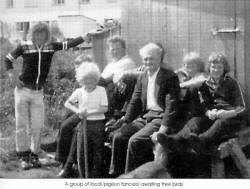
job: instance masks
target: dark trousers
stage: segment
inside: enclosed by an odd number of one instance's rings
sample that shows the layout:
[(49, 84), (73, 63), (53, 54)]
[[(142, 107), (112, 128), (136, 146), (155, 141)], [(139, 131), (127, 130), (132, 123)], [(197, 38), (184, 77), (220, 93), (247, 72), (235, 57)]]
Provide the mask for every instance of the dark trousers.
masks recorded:
[[(87, 145), (88, 163), (89, 177), (92, 178), (100, 178), (102, 177), (103, 169), (102, 171), (103, 166), (104, 148), (104, 138), (105, 134), (104, 121), (102, 120), (95, 120), (93, 121), (87, 120)], [(84, 140), (81, 140), (81, 144), (77, 144), (81, 146), (79, 146), (79, 153), (80, 155), (79, 160), (80, 168), (80, 172), (82, 173), (86, 172), (84, 170), (84, 152), (85, 148), (84, 144)], [(83, 125), (78, 125), (81, 126)]]
[(154, 119), (149, 123), (147, 123), (146, 119), (138, 118), (138, 119), (129, 124), (122, 127), (116, 131), (113, 137), (112, 144), (112, 151), (110, 169), (110, 174), (119, 175), (127, 171), (133, 170), (133, 169), (146, 162), (153, 160), (152, 143), (150, 137), (151, 134), (159, 129), (160, 125), (160, 119)]
[(125, 174), (133, 170), (143, 164), (147, 162), (152, 161), (154, 160), (153, 147), (153, 143), (150, 137), (154, 132), (158, 131), (161, 125), (161, 119), (153, 119), (151, 122), (146, 124), (142, 129), (137, 132), (129, 139), (128, 144), (126, 160)]
[(223, 136), (232, 134), (234, 132), (240, 129), (240, 127), (242, 123), (242, 119), (238, 118), (221, 119), (211, 120), (206, 116), (202, 116), (204, 117), (194, 117), (190, 120), (187, 123), (182, 130), (177, 133), (177, 135), (187, 139), (190, 133), (194, 133), (198, 135), (199, 137), (205, 141), (207, 141), (212, 144), (216, 144), (220, 143)]
[(60, 128), (59, 135), (57, 141), (56, 159), (64, 165), (65, 164), (67, 160), (71, 150), (75, 151), (74, 150), (74, 148), (76, 148), (74, 144), (76, 143), (76, 137), (74, 133), (75, 132), (74, 129), (78, 124), (82, 120), (75, 114), (73, 114), (65, 120), (62, 124)]

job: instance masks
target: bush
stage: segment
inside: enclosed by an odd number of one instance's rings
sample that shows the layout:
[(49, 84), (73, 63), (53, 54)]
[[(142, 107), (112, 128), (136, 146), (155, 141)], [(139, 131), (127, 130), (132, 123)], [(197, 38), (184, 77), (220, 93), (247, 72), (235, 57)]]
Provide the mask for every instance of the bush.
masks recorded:
[(73, 61), (77, 56), (83, 53), (90, 53), (83, 51), (74, 51), (68, 50), (70, 51), (60, 51), (55, 54), (52, 61), (52, 65), (51, 70), (48, 76), (47, 83), (45, 90), (45, 98), (46, 112), (47, 116), (46, 125), (51, 128), (55, 129), (59, 128), (59, 127), (63, 120), (67, 111), (64, 107), (64, 103), (66, 100), (78, 86), (74, 76), (75, 72), (74, 68)]

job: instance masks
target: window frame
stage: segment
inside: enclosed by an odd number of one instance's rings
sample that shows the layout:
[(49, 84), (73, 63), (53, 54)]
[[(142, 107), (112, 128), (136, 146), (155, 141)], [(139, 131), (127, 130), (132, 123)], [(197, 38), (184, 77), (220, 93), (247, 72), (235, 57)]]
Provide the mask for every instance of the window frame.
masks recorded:
[(6, 8), (14, 8), (14, 0), (6, 0)]
[(53, 0), (53, 5), (56, 6), (61, 6), (65, 5), (65, 1), (67, 0)]
[(38, 0), (25, 0), (24, 3), (25, 3), (24, 6), (26, 8), (33, 8), (38, 7)]
[(16, 28), (17, 32), (25, 32), (25, 24), (29, 25), (28, 26), (28, 30), (27, 28), (28, 31), (30, 27), (30, 22), (16, 22)]
[(90, 0), (79, 0), (79, 4), (90, 4)]

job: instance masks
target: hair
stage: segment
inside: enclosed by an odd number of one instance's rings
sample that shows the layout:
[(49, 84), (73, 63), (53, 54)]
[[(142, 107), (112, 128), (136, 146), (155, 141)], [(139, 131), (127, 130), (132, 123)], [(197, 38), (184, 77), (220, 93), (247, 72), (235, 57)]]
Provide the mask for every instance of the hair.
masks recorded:
[(226, 57), (223, 53), (211, 53), (208, 59), (207, 66), (206, 64), (206, 69), (208, 72), (209, 74), (210, 72), (211, 63), (212, 64), (222, 64), (224, 67), (224, 74), (229, 73), (230, 71), (230, 66)]
[(140, 55), (142, 56), (147, 52), (152, 50), (156, 50), (159, 54), (159, 57), (160, 55), (162, 60), (163, 50), (164, 49), (160, 46), (158, 45), (160, 44), (152, 43), (153, 42), (149, 43), (142, 47), (139, 51)]
[(91, 57), (88, 55), (87, 55), (83, 54), (85, 55), (80, 55), (75, 58), (74, 61), (74, 65), (76, 66), (80, 66), (82, 63), (87, 62), (92, 62), (93, 61)]
[(100, 70), (96, 64), (97, 63), (91, 62), (82, 62), (82, 63), (76, 70), (76, 79), (80, 85), (83, 85), (84, 84), (84, 80), (87, 78), (91, 77), (91, 78), (95, 79), (96, 83), (97, 84), (100, 78)]
[(190, 64), (194, 64), (196, 67), (198, 72), (203, 72), (204, 70), (204, 62), (201, 57), (200, 57), (198, 53), (194, 52), (190, 52), (190, 53), (185, 54), (183, 58), (183, 63)]
[(126, 49), (126, 42), (125, 41), (121, 36), (115, 35), (116, 36), (112, 36), (112, 37), (108, 39), (108, 43), (120, 43), (123, 48)]
[(43, 22), (39, 22), (39, 23), (33, 26), (31, 32), (31, 39), (34, 43), (35, 39), (34, 39), (37, 34), (38, 33), (42, 33), (42, 32), (46, 33), (46, 41), (47, 43), (50, 39), (50, 30), (48, 24), (47, 24)]
[(164, 55), (165, 57), (166, 52), (162, 44), (163, 43), (157, 42), (154, 43), (157, 45), (162, 49), (161, 60), (162, 62), (164, 59)]

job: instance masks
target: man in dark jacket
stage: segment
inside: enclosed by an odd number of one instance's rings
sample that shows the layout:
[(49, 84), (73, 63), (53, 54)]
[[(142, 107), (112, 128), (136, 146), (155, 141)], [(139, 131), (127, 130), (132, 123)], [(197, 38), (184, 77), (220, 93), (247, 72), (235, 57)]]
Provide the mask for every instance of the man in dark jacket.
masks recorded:
[(134, 90), (132, 98), (128, 106), (125, 116), (121, 118), (118, 122), (123, 125), (117, 130), (113, 137), (112, 144), (112, 153), (110, 169), (110, 173), (115, 176), (123, 173), (125, 167), (125, 173), (130, 171), (142, 164), (153, 159), (152, 149), (153, 145), (150, 136), (159, 129), (162, 124), (164, 127), (174, 127), (173, 123), (174, 123), (176, 117), (179, 92), (180, 91), (178, 77), (173, 71), (160, 67), (162, 60), (163, 49), (158, 45), (154, 43), (149, 43), (139, 50), (146, 70), (145, 73), (141, 74), (138, 79)]

